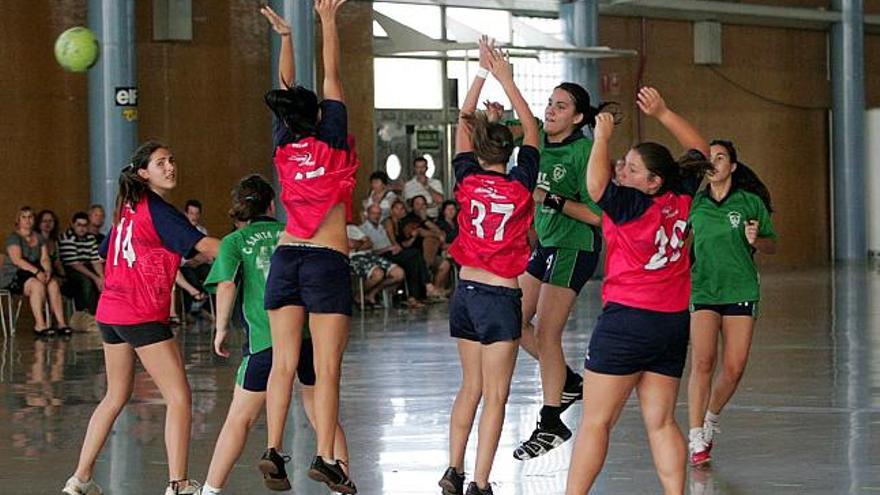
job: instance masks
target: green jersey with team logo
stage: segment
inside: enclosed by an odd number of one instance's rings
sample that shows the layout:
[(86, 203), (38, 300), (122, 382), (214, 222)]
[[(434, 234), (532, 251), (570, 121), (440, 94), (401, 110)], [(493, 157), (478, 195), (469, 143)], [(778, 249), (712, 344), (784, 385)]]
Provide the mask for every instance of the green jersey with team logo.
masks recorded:
[(217, 283), (231, 281), (236, 282), (242, 307), (243, 325), (247, 338), (242, 350), (245, 356), (256, 353), (271, 347), (271, 337), (268, 316), (264, 308), (264, 297), (266, 282), (269, 273), (271, 257), (285, 228), (284, 224), (268, 217), (259, 217), (246, 226), (224, 237), (205, 284), (208, 290), (215, 291)]
[[(577, 132), (560, 143), (547, 143), (542, 129), (540, 139), (540, 163), (537, 187), (546, 189), (570, 200), (586, 204), (596, 215), (601, 215), (601, 210), (589, 197), (586, 184), (586, 171), (593, 142), (582, 134)], [(599, 241), (597, 228), (553, 209), (539, 204), (536, 208), (534, 223), (540, 245), (547, 247), (557, 247), (589, 251), (597, 251)]]
[(753, 257), (753, 249), (746, 239), (745, 232), (746, 222), (758, 220), (758, 237), (776, 238), (770, 215), (763, 201), (755, 194), (739, 189), (733, 189), (720, 201), (715, 201), (706, 188), (695, 196), (689, 217), (689, 221), (693, 234), (693, 251), (691, 304), (728, 304), (750, 301), (758, 301), (760, 296), (758, 272)]

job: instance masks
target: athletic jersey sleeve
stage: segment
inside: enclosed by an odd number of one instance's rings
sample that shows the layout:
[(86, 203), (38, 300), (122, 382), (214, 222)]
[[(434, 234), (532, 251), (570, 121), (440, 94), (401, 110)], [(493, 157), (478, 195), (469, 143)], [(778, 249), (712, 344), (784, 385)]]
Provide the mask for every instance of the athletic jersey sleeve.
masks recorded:
[(317, 135), (318, 139), (337, 149), (348, 149), (348, 127), (347, 110), (343, 102), (335, 100), (323, 100), (319, 105), (321, 112), (321, 118), (318, 124)]
[(105, 236), (101, 242), (98, 247), (98, 254), (100, 258), (106, 260), (108, 251), (109, 250), (110, 232), (107, 233), (109, 234)]
[(517, 158), (517, 165), (511, 169), (509, 175), (523, 184), (529, 191), (533, 191), (536, 186), (540, 160), (540, 154), (537, 148), (527, 145), (520, 146), (520, 149)]
[(615, 224), (619, 225), (639, 217), (651, 206), (652, 202), (651, 197), (634, 188), (619, 186), (612, 182), (609, 182), (602, 196), (597, 204), (609, 217)]
[(463, 152), (455, 155), (452, 162), (455, 178), (457, 183), (461, 183), (467, 175), (469, 175), (479, 170), (479, 164), (474, 152)]
[(215, 258), (210, 271), (204, 283), (205, 288), (213, 292), (216, 290), (216, 285), (222, 282), (234, 282), (242, 261), (240, 248), (237, 235), (233, 234), (227, 236), (222, 240), (217, 257)]
[(184, 215), (170, 204), (154, 194), (150, 194), (148, 198), (148, 204), (154, 227), (163, 244), (166, 248), (187, 258), (194, 254), (194, 247), (205, 235), (195, 228)]
[(292, 141), (292, 134), (286, 125), (273, 113), (273, 119), (272, 123), (273, 127), (273, 150)]

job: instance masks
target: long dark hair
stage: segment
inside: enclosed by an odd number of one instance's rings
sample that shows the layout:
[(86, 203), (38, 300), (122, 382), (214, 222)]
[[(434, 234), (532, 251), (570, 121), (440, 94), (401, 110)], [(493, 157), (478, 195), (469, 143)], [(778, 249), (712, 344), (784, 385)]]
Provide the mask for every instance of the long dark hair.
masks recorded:
[(708, 171), (712, 170), (713, 166), (699, 150), (690, 150), (678, 159), (674, 159), (670, 151), (663, 145), (652, 142), (642, 142), (633, 148), (641, 156), (648, 171), (653, 175), (660, 177), (664, 181), (658, 193), (670, 190), (681, 192), (682, 181), (692, 178), (702, 179)]
[(259, 216), (266, 215), (275, 196), (275, 192), (271, 184), (259, 174), (252, 174), (240, 180), (232, 191), (232, 207), (228, 212), (231, 218), (240, 222), (248, 222)]
[(475, 154), (487, 164), (506, 164), (514, 150), (514, 141), (512, 133), (508, 127), (499, 123), (489, 122), (484, 112), (476, 112), (462, 116), (470, 132), (472, 144)]
[(292, 134), (293, 140), (297, 141), (306, 137), (315, 135), (317, 131), (318, 115), (318, 98), (314, 92), (304, 87), (296, 85), (296, 86), (270, 90), (264, 95), (264, 101), (278, 119), (282, 121)]
[(731, 164), (736, 164), (736, 168), (731, 175), (732, 183), (733, 188), (738, 188), (752, 193), (760, 197), (769, 213), (773, 212), (771, 197), (769, 190), (752, 169), (738, 160), (736, 148), (732, 142), (727, 140), (715, 139), (710, 144), (710, 146), (721, 146), (725, 148), (728, 153)]
[(570, 94), (575, 104), (575, 111), (582, 114), (583, 117), (580, 123), (575, 124), (575, 131), (578, 132), (586, 125), (591, 131), (595, 128), (597, 115), (611, 107), (617, 104), (613, 102), (608, 102), (602, 103), (597, 106), (592, 106), (589, 92), (582, 86), (573, 82), (563, 82), (553, 89), (561, 89)]
[(49, 232), (47, 240), (56, 241), (58, 240), (59, 219), (56, 213), (52, 210), (46, 209), (42, 209), (36, 216), (35, 226), (37, 231), (41, 233), (40, 226), (43, 216), (48, 215), (53, 219), (53, 229)]
[(151, 155), (158, 149), (170, 149), (166, 144), (156, 140), (148, 140), (138, 147), (131, 156), (130, 162), (122, 171), (119, 176), (117, 197), (115, 202), (114, 223), (118, 222), (123, 208), (127, 203), (134, 207), (150, 188), (147, 181), (138, 174), (139, 170), (147, 168), (149, 164)]

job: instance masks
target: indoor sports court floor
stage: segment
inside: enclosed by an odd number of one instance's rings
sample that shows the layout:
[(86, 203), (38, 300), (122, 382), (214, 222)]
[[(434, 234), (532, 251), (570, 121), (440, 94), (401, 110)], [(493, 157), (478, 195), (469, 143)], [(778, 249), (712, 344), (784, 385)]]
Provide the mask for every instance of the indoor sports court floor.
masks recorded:
[[(725, 414), (711, 470), (691, 471), (690, 494), (880, 494), (880, 273), (857, 267), (765, 274), (759, 326), (744, 381)], [(342, 414), (351, 447), (353, 475), (361, 494), (438, 494), (437, 480), (446, 466), (447, 418), (460, 376), (455, 347), (448, 335), (445, 304), (419, 311), (356, 314), (344, 369)], [(14, 339), (3, 339), (0, 389), (0, 494), (56, 494), (72, 471), (89, 414), (102, 395), (104, 379), (99, 336), (77, 334), (70, 340), (37, 341), (22, 327)], [(159, 494), (164, 488), (166, 473), (162, 431), (164, 409), (149, 378), (141, 372), (136, 380), (134, 400), (127, 406), (99, 460), (95, 477), (111, 495)], [(521, 353), (494, 473), (496, 495), (538, 495), (563, 494), (572, 442), (539, 459), (520, 463), (511, 457), (514, 446), (531, 433), (539, 406), (537, 363)], [(181, 337), (193, 394), (193, 437), (190, 476), (203, 481), (215, 440), (229, 404), (236, 360), (224, 361), (211, 354), (209, 324), (187, 328)], [(630, 401), (614, 433), (606, 467), (593, 494), (652, 494), (660, 492), (636, 405)], [(288, 447), (293, 453), (294, 494), (319, 494), (327, 491), (304, 476), (315, 439), (297, 402), (292, 409), (293, 427), (288, 429)], [(565, 340), (569, 363), (579, 366), (598, 307), (599, 283), (591, 282), (580, 298)], [(254, 466), (266, 440), (263, 421), (256, 428), (231, 478), (228, 493), (267, 493)], [(574, 427), (581, 407), (578, 403), (563, 418)], [(686, 412), (686, 394), (681, 392), (678, 413), (683, 425)]]

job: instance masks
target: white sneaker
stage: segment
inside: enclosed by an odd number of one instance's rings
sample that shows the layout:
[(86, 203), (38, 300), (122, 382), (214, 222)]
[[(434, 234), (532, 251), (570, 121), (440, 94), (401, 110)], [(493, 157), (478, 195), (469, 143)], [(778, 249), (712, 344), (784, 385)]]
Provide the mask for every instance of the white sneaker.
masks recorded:
[(62, 489), (62, 493), (69, 495), (102, 495), (103, 491), (97, 483), (93, 479), (83, 482), (75, 476), (71, 476), (67, 481), (64, 488)]
[(721, 433), (721, 430), (717, 422), (712, 422), (705, 419), (702, 429), (702, 435), (705, 442), (710, 450), (712, 449), (714, 442), (714, 438), (716, 434)]
[(199, 495), (201, 492), (201, 486), (194, 480), (179, 480), (181, 481), (170, 482), (166, 488), (165, 495)]

